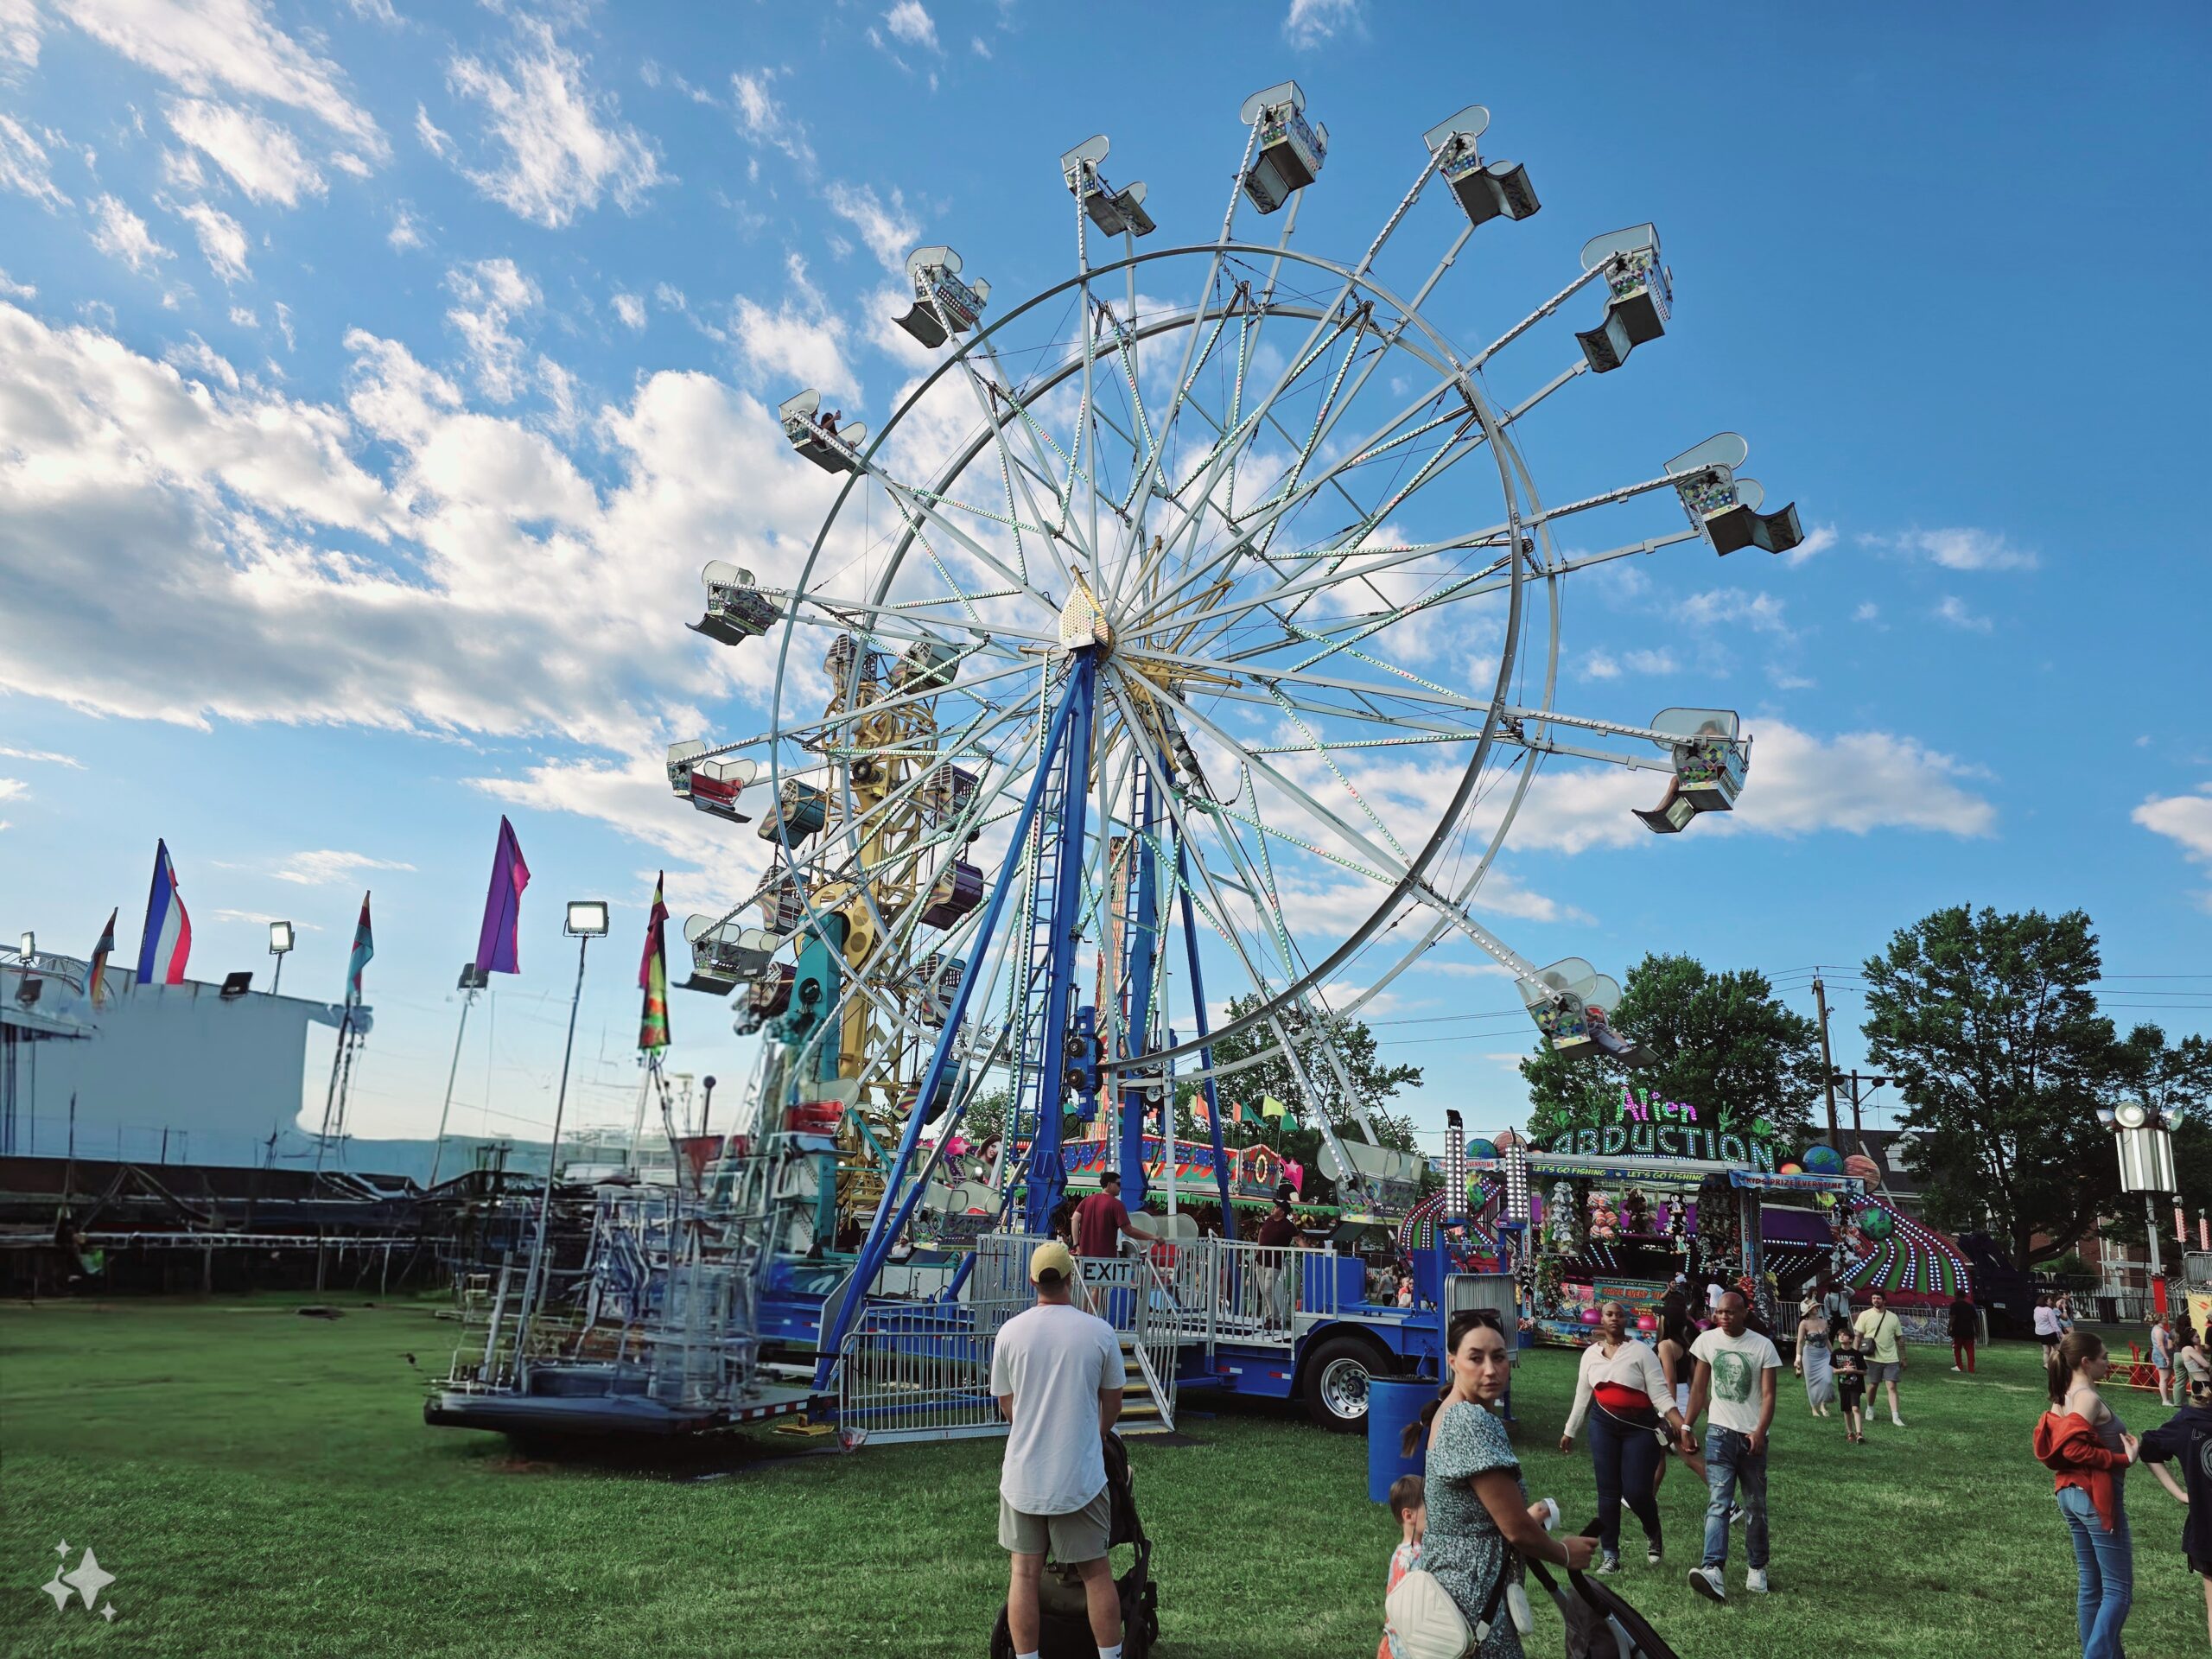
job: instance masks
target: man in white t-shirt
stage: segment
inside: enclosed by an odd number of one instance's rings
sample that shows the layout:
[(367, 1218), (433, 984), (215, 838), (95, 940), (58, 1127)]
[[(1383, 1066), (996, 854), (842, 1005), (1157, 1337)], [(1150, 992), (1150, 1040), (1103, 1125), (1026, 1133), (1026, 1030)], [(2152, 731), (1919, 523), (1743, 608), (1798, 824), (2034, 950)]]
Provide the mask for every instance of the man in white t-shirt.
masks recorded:
[(1718, 1303), (1718, 1325), (1699, 1335), (1690, 1351), (1697, 1364), (1682, 1434), (1685, 1452), (1695, 1450), (1690, 1424), (1710, 1406), (1706, 1446), (1708, 1496), (1702, 1564), (1688, 1573), (1691, 1587), (1714, 1601), (1726, 1602), (1725, 1568), (1732, 1512), (1739, 1488), (1746, 1534), (1747, 1591), (1765, 1594), (1770, 1588), (1768, 1580), (1767, 1441), (1776, 1408), (1780, 1357), (1770, 1339), (1748, 1328), (1749, 1306), (1740, 1292), (1728, 1291)]
[(1120, 1609), (1109, 1556), (1110, 1509), (1102, 1441), (1120, 1414), (1127, 1370), (1113, 1327), (1071, 1303), (1076, 1266), (1066, 1245), (1053, 1240), (1036, 1247), (1029, 1264), (1038, 1304), (1006, 1322), (994, 1344), (991, 1389), (1011, 1426), (1002, 1465), (999, 1536), (1012, 1559), (1007, 1608), (1009, 1634), (1019, 1659), (1038, 1659), (1041, 1639), (1039, 1588), (1046, 1554), (1077, 1572), (1084, 1584), (1090, 1624), (1102, 1659), (1121, 1659), (1123, 1642)]

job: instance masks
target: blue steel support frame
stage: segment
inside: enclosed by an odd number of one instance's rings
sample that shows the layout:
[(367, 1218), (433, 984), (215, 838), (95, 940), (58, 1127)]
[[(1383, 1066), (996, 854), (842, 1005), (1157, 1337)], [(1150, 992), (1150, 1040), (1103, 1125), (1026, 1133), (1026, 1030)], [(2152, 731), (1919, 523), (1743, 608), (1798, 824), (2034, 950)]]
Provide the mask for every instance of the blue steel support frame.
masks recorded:
[[(946, 1077), (952, 1049), (982, 969), (988, 945), (1000, 923), (1007, 898), (1021, 878), (1024, 849), (1053, 773), (1055, 759), (1079, 708), (1083, 710), (1083, 763), (1068, 775), (1087, 785), (1090, 723), (1089, 716), (1095, 665), (1089, 649), (1073, 654), (1068, 681), (1039, 753), (1036, 773), (1008, 842), (1008, 851), (988, 900), (985, 914), (916, 1097), (918, 1102), (934, 1100)], [(907, 1117), (893, 1166), (887, 1174), (884, 1192), (832, 1322), (819, 1332), (815, 1388), (827, 1389), (834, 1373), (839, 1351), (893, 1242), (907, 1223), (923, 1192), (918, 1183), (901, 1193), (912, 1170), (925, 1114), (918, 1106)], [(1062, 1046), (1056, 1036), (1048, 1038), (1049, 1049), (1056, 1058)]]
[[(1176, 874), (1183, 931), (1186, 946), (1191, 990), (1198, 1038), (1204, 1046), (1208, 1034), (1208, 1021), (1192, 899), (1187, 879), (1187, 851), (1179, 832), (1176, 839)], [(1234, 1243), (1238, 1236), (1231, 1193), (1231, 1179), (1225, 1154), (1217, 1085), (1212, 1072), (1212, 1056), (1210, 1044), (1200, 1047), (1200, 1063), (1206, 1073), (1204, 1081), (1224, 1236)]]
[[(1136, 786), (1140, 798), (1133, 847), (1134, 913), (1124, 919), (1129, 932), (1128, 969), (1124, 987), (1128, 1006), (1125, 1025), (1127, 1056), (1141, 1061), (1150, 1049), (1149, 1011), (1159, 955), (1160, 914), (1155, 848), (1159, 781), (1141, 748), (1136, 759)], [(1146, 1074), (1140, 1073), (1138, 1085), (1121, 1090), (1117, 1128), (1124, 1202), (1132, 1211), (1144, 1205), (1147, 1190), (1143, 1154), (1147, 1113)]]
[(1051, 900), (1052, 946), (1046, 982), (1036, 1116), (1027, 1163), (1026, 1224), (1031, 1234), (1049, 1233), (1051, 1216), (1065, 1194), (1066, 1181), (1062, 1150), (1062, 1108), (1065, 1099), (1065, 1035), (1076, 987), (1075, 948), (1080, 934), (1084, 853), (1096, 710), (1096, 648), (1086, 646), (1071, 652), (1066, 702), (1068, 714), (1055, 891)]

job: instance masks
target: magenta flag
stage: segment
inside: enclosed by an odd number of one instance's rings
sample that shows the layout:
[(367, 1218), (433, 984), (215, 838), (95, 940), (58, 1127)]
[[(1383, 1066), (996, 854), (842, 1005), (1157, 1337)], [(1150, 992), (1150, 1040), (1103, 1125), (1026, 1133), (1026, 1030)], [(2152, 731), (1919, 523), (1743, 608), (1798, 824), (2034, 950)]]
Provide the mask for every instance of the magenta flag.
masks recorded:
[(503, 816), (474, 964), (480, 972), (518, 973), (518, 936), (520, 898), (531, 876), (510, 822)]

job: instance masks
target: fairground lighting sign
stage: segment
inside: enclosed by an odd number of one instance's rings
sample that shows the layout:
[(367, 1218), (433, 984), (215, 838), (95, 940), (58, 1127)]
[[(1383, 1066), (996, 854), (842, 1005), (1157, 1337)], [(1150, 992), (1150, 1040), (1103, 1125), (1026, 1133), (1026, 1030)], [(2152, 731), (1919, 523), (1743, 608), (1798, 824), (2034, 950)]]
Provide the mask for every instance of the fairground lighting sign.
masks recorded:
[(1729, 1126), (1729, 1116), (1723, 1112), (1714, 1128), (1699, 1124), (1699, 1109), (1686, 1102), (1663, 1102), (1649, 1091), (1633, 1091), (1624, 1086), (1616, 1121), (1601, 1127), (1565, 1130), (1540, 1149), (1555, 1154), (1586, 1157), (1643, 1156), (1720, 1161), (1770, 1174), (1777, 1169), (1773, 1127), (1764, 1118), (1755, 1118), (1747, 1132)]

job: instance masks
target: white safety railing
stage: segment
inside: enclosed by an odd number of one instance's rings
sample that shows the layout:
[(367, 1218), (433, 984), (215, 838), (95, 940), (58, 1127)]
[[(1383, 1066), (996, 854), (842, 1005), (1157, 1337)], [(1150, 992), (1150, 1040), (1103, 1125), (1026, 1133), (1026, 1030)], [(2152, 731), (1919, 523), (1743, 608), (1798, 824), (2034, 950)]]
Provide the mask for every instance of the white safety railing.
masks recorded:
[(997, 1329), (1027, 1303), (919, 1304), (906, 1306), (872, 1306), (861, 1312), (839, 1353), (838, 1417), (841, 1432), (851, 1440), (890, 1442), (944, 1440), (1004, 1433), (1006, 1427), (990, 1388), (992, 1348)]
[(1132, 1300), (1133, 1338), (1130, 1348), (1154, 1402), (1161, 1427), (1171, 1431), (1174, 1427), (1179, 1350), (1183, 1338), (1173, 1286), (1149, 1256), (1137, 1256), (1131, 1261), (1135, 1283)]

